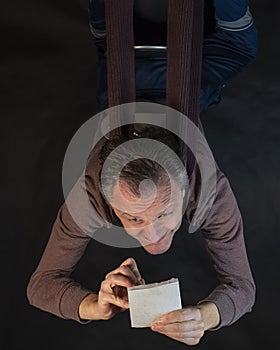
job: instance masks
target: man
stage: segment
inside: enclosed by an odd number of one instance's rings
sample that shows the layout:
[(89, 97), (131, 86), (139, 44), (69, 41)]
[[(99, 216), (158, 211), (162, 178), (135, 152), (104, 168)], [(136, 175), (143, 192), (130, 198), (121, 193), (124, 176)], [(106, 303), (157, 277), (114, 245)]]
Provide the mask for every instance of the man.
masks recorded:
[[(139, 159), (131, 162), (127, 161), (119, 177), (115, 170), (125, 157), (130, 156), (119, 147), (126, 141), (125, 137), (113, 139), (102, 138), (91, 152), (82, 182), (78, 184), (78, 188), (61, 207), (53, 227), (52, 233), (40, 263), (32, 277), (28, 287), (28, 298), (33, 305), (62, 317), (84, 323), (90, 320), (108, 320), (117, 313), (128, 308), (126, 288), (139, 284), (144, 282), (133, 258), (126, 260), (116, 269), (108, 273), (97, 294), (83, 287), (69, 277), (85, 250), (96, 229), (121, 224), (129, 235), (138, 240), (145, 250), (151, 254), (162, 254), (170, 248), (174, 236), (182, 221), (182, 215), (190, 222), (197, 205), (200, 188), (199, 170), (196, 168), (189, 180), (189, 188), (179, 163), (176, 157), (169, 157), (161, 147), (156, 150), (151, 147), (145, 148), (148, 137), (159, 142), (180, 155), (176, 135), (157, 127), (147, 127), (142, 130), (140, 142), (132, 145), (130, 151), (139, 155)], [(201, 230), (221, 283), (209, 296), (192, 307), (187, 307), (165, 316), (151, 328), (187, 344), (197, 344), (206, 330), (219, 328), (234, 322), (251, 309), (254, 303), (255, 288), (247, 258), (244, 242), (241, 216), (229, 184), (223, 173), (217, 168), (217, 187), (215, 199), (210, 212), (201, 226)], [(104, 179), (104, 187), (101, 186), (100, 178), (104, 160), (115, 151), (110, 169)], [(161, 166), (156, 162), (150, 160), (155, 153), (160, 155), (160, 159), (165, 159), (172, 171), (170, 177), (165, 170), (165, 165)], [(190, 194), (187, 209), (183, 210), (187, 190)], [(85, 194), (89, 199), (91, 204), (89, 208), (84, 205)], [(145, 154), (141, 159), (141, 152)]]
[[(189, 188), (175, 157), (161, 157), (171, 162), (172, 176), (168, 176), (164, 168), (149, 159), (146, 154), (141, 158), (132, 162), (127, 162), (119, 177), (114, 177), (114, 166), (107, 175), (105, 190), (101, 188), (100, 179), (102, 168), (107, 157), (127, 139), (124, 137), (114, 140), (102, 138), (90, 154), (84, 178), (85, 189), (82, 185), (78, 191), (87, 193), (93, 210), (83, 210), (83, 204), (76, 195), (61, 207), (53, 227), (50, 239), (38, 267), (32, 276), (28, 286), (28, 297), (31, 304), (66, 319), (73, 319), (84, 324), (92, 320), (108, 320), (117, 313), (128, 308), (127, 288), (144, 282), (134, 259), (130, 258), (125, 261), (116, 269), (108, 273), (101, 285), (98, 293), (88, 290), (70, 278), (71, 273), (82, 256), (95, 229), (120, 223), (129, 235), (138, 240), (145, 250), (151, 254), (163, 254), (170, 248), (174, 235), (181, 225), (182, 215), (190, 222), (197, 205), (200, 188), (199, 170), (196, 166), (189, 179)], [(150, 327), (154, 330), (189, 345), (197, 344), (207, 329), (218, 329), (234, 322), (251, 309), (254, 303), (255, 287), (246, 254), (244, 242), (241, 215), (227, 179), (217, 167), (217, 190), (211, 210), (201, 226), (201, 230), (218, 276), (221, 282), (210, 295), (196, 304), (163, 316)], [(213, 38), (214, 48), (226, 54), (230, 53), (231, 57), (216, 56), (206, 44), (206, 52), (212, 52), (213, 62), (206, 56), (202, 81), (201, 110), (219, 99), (221, 86), (242, 67), (253, 59), (253, 49), (240, 44), (248, 41), (246, 31), (252, 31), (252, 20), (244, 6), (237, 6), (242, 12), (241, 16), (233, 12), (236, 21), (224, 21), (219, 18), (218, 23), (230, 22), (229, 28), (219, 29), (214, 38), (208, 37), (208, 45)], [(168, 146), (180, 157), (179, 143), (175, 135), (157, 128), (144, 128), (141, 132), (141, 138), (150, 138)], [(119, 152), (115, 153), (114, 163), (116, 167), (125, 154), (120, 148)], [(70, 209), (72, 200), (73, 207), (78, 207), (80, 218), (75, 220)], [(136, 144), (134, 152), (141, 152), (141, 142)], [(187, 195), (187, 190), (190, 195), (185, 211), (184, 205)], [(240, 24), (248, 28), (243, 31), (236, 28)], [(233, 32), (237, 39), (227, 41)], [(101, 109), (107, 104), (101, 99)], [(221, 64), (223, 60), (229, 64), (225, 66)], [(227, 2), (234, 5), (238, 2)], [(241, 39), (244, 33), (245, 40)]]

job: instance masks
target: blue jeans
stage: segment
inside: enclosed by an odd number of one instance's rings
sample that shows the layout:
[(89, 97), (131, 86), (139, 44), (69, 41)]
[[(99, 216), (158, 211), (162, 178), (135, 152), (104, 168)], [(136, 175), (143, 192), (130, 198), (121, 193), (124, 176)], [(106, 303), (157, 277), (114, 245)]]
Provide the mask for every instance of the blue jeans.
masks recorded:
[[(204, 38), (200, 102), (200, 108), (202, 112), (209, 106), (220, 102), (222, 88), (227, 84), (241, 71), (255, 60), (257, 53), (257, 30), (249, 11), (247, 0), (215, 0), (217, 28), (216, 32)], [(137, 99), (146, 99), (155, 100), (159, 98), (165, 98), (166, 88), (166, 71), (167, 61), (165, 53), (160, 57), (156, 56), (140, 57), (136, 55), (135, 63), (136, 91), (136, 95)], [(108, 107), (107, 82), (107, 73), (105, 48), (106, 37), (104, 13), (104, 0), (90, 0), (90, 5), (89, 9), (90, 17), (90, 23), (98, 53), (98, 67), (97, 98), (98, 108), (100, 112)]]

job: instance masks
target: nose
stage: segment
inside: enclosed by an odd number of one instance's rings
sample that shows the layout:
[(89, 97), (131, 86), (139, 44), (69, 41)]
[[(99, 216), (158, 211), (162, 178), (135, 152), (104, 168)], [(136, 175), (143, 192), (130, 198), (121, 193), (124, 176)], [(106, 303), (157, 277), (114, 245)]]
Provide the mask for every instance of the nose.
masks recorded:
[(158, 241), (163, 237), (165, 233), (162, 227), (156, 222), (150, 222), (148, 225), (143, 228), (143, 237), (147, 243), (154, 243)]

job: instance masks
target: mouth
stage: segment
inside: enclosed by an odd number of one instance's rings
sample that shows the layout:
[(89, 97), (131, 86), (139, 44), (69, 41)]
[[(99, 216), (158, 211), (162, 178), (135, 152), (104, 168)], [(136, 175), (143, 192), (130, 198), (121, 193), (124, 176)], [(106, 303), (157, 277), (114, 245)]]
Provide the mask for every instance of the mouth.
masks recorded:
[(181, 225), (181, 221), (174, 229), (169, 231), (164, 235), (163, 236), (160, 240), (154, 243), (150, 244), (151, 245), (156, 245), (160, 243), (169, 235), (171, 235), (178, 230)]
[(157, 245), (161, 243), (166, 237), (174, 232), (174, 230), (172, 230), (168, 232), (164, 235), (163, 236), (161, 239), (153, 243), (149, 244), (150, 246), (155, 245)]

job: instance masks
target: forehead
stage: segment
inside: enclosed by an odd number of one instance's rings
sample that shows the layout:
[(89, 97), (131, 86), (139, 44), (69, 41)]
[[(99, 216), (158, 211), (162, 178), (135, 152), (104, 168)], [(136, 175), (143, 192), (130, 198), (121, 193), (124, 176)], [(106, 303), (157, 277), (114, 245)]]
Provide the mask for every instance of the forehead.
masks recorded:
[(138, 197), (130, 191), (128, 185), (125, 183), (119, 183), (119, 186), (114, 186), (113, 191), (113, 195), (111, 204), (120, 211), (127, 213), (131, 215), (138, 215), (147, 213), (152, 212), (161, 212), (163, 211), (172, 205), (176, 205), (177, 202), (181, 200), (181, 192), (178, 186), (174, 182), (167, 184), (162, 184), (157, 187), (155, 186), (149, 190), (145, 192), (141, 192), (141, 197)]

